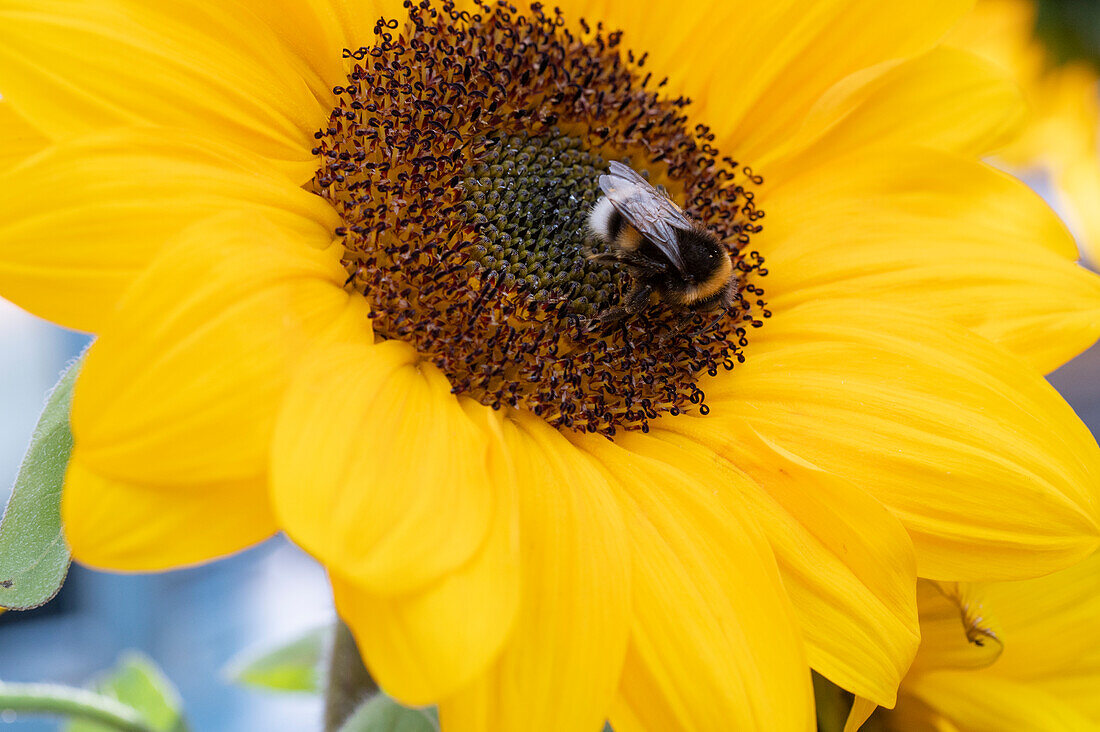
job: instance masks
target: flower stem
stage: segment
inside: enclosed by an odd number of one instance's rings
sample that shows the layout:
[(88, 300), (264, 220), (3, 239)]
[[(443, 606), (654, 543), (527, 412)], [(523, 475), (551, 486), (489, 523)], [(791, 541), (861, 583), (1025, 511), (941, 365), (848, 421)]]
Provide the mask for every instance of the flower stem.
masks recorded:
[(852, 696), (814, 671), (813, 682), (818, 732), (842, 732), (852, 703)]
[(350, 630), (343, 621), (338, 620), (335, 627), (325, 690), (324, 731), (333, 732), (340, 729), (342, 725), (361, 703), (378, 690), (377, 686), (364, 665), (358, 648)]
[(36, 683), (14, 683), (0, 682), (0, 710), (43, 714), (64, 715), (98, 723), (123, 732), (155, 732), (136, 710), (114, 699), (87, 690), (57, 685)]

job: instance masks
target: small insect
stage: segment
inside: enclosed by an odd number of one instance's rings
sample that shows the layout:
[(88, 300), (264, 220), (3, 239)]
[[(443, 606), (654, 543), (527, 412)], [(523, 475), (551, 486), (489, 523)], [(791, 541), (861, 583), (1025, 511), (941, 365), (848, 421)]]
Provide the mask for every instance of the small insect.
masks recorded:
[(611, 251), (590, 255), (590, 260), (622, 264), (631, 275), (632, 284), (622, 303), (604, 313), (599, 320), (609, 323), (640, 312), (656, 302), (663, 302), (679, 309), (702, 311), (729, 308), (738, 292), (738, 281), (733, 275), (733, 266), (725, 246), (702, 225), (691, 220), (663, 189), (658, 190), (631, 168), (619, 162), (610, 162), (608, 174), (599, 176), (599, 186), (603, 195), (591, 210), (588, 222), (593, 235), (613, 246)]

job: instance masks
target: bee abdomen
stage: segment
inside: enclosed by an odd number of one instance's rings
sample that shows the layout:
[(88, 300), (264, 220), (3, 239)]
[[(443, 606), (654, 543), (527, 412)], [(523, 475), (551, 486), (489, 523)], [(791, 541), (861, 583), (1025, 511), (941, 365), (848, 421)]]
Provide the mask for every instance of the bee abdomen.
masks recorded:
[(611, 243), (615, 241), (622, 231), (625, 225), (624, 218), (606, 197), (601, 197), (593, 207), (589, 215), (589, 227), (595, 235), (607, 242)]

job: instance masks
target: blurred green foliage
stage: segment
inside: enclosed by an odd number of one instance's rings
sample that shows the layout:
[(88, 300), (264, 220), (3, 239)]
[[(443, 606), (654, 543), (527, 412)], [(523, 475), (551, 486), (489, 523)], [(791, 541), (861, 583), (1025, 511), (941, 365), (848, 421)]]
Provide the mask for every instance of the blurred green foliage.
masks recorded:
[(329, 626), (313, 629), (289, 641), (272, 648), (266, 648), (259, 651), (250, 650), (230, 662), (225, 672), (232, 681), (245, 685), (268, 690), (286, 692), (321, 692), (321, 668), (332, 631)]
[(1087, 61), (1100, 73), (1100, 3), (1093, 0), (1037, 0), (1038, 11), (1036, 21), (1035, 34), (1047, 47), (1050, 55), (1056, 64), (1063, 64), (1074, 61)]
[[(188, 732), (181, 708), (181, 701), (175, 688), (163, 673), (150, 659), (136, 652), (130, 652), (121, 659), (115, 667), (94, 681), (92, 687), (95, 692), (121, 702), (136, 711), (149, 727), (157, 732)], [(111, 732), (115, 727), (84, 720), (73, 720), (64, 728), (64, 732)]]
[(434, 710), (426, 709), (415, 709), (404, 707), (384, 694), (378, 694), (360, 706), (340, 728), (339, 732), (439, 732), (439, 726)]

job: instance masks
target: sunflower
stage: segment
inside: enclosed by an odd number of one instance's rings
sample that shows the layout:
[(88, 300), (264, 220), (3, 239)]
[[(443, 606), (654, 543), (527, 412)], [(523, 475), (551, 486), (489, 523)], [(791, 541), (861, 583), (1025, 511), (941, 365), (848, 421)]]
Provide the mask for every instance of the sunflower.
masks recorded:
[(922, 581), (918, 590), (923, 644), (902, 685), (896, 710), (876, 712), (867, 728), (906, 732), (917, 730), (1004, 732), (1027, 729), (1039, 732), (1100, 730), (1100, 702), (1095, 691), (1100, 685), (1100, 627), (1096, 622), (1100, 592), (1100, 555), (1095, 555), (1073, 567), (1039, 579), (1003, 583), (949, 584)]
[(1097, 96), (1100, 79), (1096, 66), (1083, 58), (1059, 59), (1037, 34), (1039, 7), (1037, 0), (979, 0), (974, 9), (950, 34), (949, 42), (977, 53), (1002, 67), (1022, 89), (1027, 103), (1026, 121), (1018, 138), (997, 152), (999, 162), (1012, 170), (1048, 175), (1059, 204), (1077, 233), (1082, 252), (1095, 264), (1100, 256), (1100, 210), (1096, 204), (1100, 197), (1100, 101)]
[[(1090, 555), (1100, 542), (1096, 441), (1041, 376), (1096, 341), (1100, 322), (1100, 281), (1070, 261), (1074, 242), (1051, 211), (1023, 185), (977, 160), (1012, 135), (1021, 117), (1019, 96), (990, 63), (936, 44), (967, 3), (853, 0), (708, 4), (563, 3), (562, 8), (349, 2), (6, 1), (0, 8), (0, 86), (6, 119), (44, 147), (8, 166), (0, 186), (0, 292), (34, 313), (97, 334), (74, 393), (74, 448), (61, 509), (76, 559), (115, 570), (161, 570), (220, 557), (283, 530), (328, 568), (337, 605), (381, 687), (408, 704), (438, 703), (445, 729), (598, 729), (607, 717), (617, 729), (797, 729), (812, 724), (808, 665), (857, 695), (889, 708), (919, 643), (915, 580), (1005, 580), (1046, 574)], [(612, 159), (641, 170), (727, 245), (737, 283), (735, 303), (716, 313), (695, 313), (660, 301), (633, 317), (606, 323), (631, 278), (591, 259), (585, 220)]]

